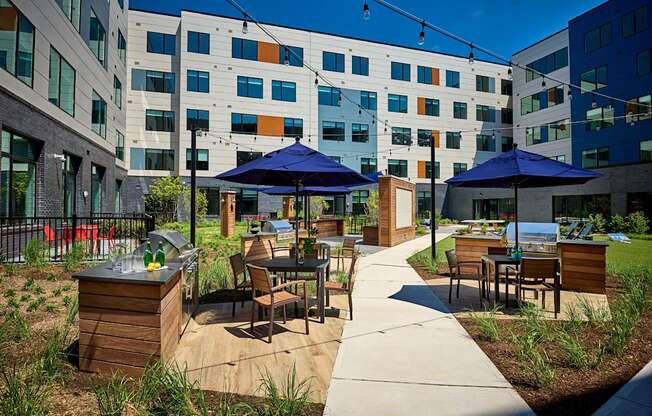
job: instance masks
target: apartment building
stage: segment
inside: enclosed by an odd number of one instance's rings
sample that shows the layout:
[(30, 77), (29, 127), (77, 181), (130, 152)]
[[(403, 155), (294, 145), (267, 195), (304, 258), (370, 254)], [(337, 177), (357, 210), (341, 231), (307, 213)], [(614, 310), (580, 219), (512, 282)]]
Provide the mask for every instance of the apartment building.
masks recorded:
[[(419, 210), (430, 210), (429, 176), (432, 171), (436, 176), (438, 206), (443, 209), (446, 190), (444, 180), (492, 157), (511, 146), (511, 80), (507, 66), (445, 54), (275, 25), (265, 25), (287, 48), (280, 47), (250, 21), (244, 34), (243, 20), (183, 10), (178, 17), (130, 9), (129, 29), (126, 149), (125, 156), (130, 178), (129, 190), (134, 209), (142, 208), (142, 196), (153, 178), (168, 175), (189, 176), (190, 125), (207, 130), (198, 137), (198, 183), (209, 195), (209, 214), (216, 214), (218, 190), (234, 186), (213, 179), (215, 175), (294, 142), (294, 137), (364, 174), (381, 172), (402, 177), (417, 183)], [(281, 206), (276, 199), (247, 188), (236, 188), (242, 213), (273, 212)], [(340, 213), (360, 211), (368, 194), (366, 188), (332, 204)], [(430, 143), (436, 145), (436, 165), (430, 169)], [(329, 82), (316, 78), (302, 63), (317, 69)]]

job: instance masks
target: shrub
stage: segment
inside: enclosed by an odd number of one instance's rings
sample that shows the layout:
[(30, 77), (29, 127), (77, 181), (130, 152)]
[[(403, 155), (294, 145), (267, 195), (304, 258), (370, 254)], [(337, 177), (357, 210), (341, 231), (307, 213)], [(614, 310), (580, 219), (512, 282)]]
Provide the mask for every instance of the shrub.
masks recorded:
[(9, 341), (18, 342), (28, 339), (30, 335), (30, 329), (28, 324), (19, 310), (15, 309), (5, 313), (5, 320), (0, 327), (0, 342), (5, 342)]
[(46, 253), (46, 249), (43, 243), (39, 239), (34, 238), (27, 243), (24, 250), (23, 255), (26, 265), (36, 268), (38, 270), (43, 270), (47, 263)]
[(649, 229), (648, 220), (642, 212), (634, 212), (636, 213), (631, 213), (625, 218), (627, 232), (633, 234), (645, 234)]
[(535, 341), (535, 337), (517, 336), (512, 333), (512, 342), (517, 346), (516, 357), (522, 369), (524, 374), (532, 385), (537, 388), (542, 388), (550, 386), (554, 382), (555, 374), (555, 370), (548, 362), (545, 355), (538, 350)]
[(84, 258), (84, 248), (82, 243), (74, 243), (69, 251), (64, 255), (63, 259), (64, 269), (67, 273), (75, 270), (79, 268)]
[(589, 214), (588, 218), (590, 223), (592, 224), (593, 230), (593, 231), (597, 233), (601, 233), (605, 232), (607, 223), (606, 219), (604, 218), (602, 214), (598, 213), (594, 214)]
[(128, 384), (128, 380), (124, 377), (120, 378), (114, 375), (111, 381), (106, 387), (100, 386), (96, 387), (95, 392), (99, 410), (101, 416), (121, 416), (126, 413), (127, 408), (134, 398), (135, 394), (131, 390)]
[(264, 406), (263, 414), (271, 415), (286, 416), (303, 415), (306, 408), (310, 403), (310, 379), (298, 381), (296, 373), (296, 367), (294, 363), (280, 387), (275, 382), (268, 370), (261, 372), (261, 376), (259, 389), (267, 400)]
[(550, 334), (549, 327), (546, 321), (544, 320), (543, 311), (533, 304), (527, 303), (520, 308), (519, 313), (523, 319), (521, 324), (523, 329), (524, 336), (533, 347), (539, 344), (543, 341), (550, 338)]
[(613, 215), (611, 218), (609, 226), (610, 226), (610, 230), (615, 233), (624, 233), (628, 231), (627, 229), (627, 225), (625, 220), (626, 219), (619, 215)]
[(2, 386), (0, 386), (0, 414), (7, 416), (39, 416), (48, 414), (47, 408), (48, 384), (38, 382), (31, 374), (21, 373), (14, 366), (12, 372), (2, 369)]
[(566, 363), (570, 366), (575, 368), (582, 369), (595, 368), (600, 362), (602, 358), (602, 348), (598, 348), (597, 353), (593, 354), (584, 347), (576, 335), (569, 333), (564, 330), (558, 330), (558, 338), (560, 346), (565, 356)]
[(583, 323), (582, 319), (582, 315), (578, 308), (572, 303), (566, 306), (566, 316), (567, 320), (562, 323), (563, 326), (566, 331), (572, 334), (576, 334), (582, 327)]
[(53, 331), (46, 339), (45, 344), (41, 353), (39, 368), (42, 376), (49, 380), (54, 380), (63, 378), (63, 372), (65, 365), (65, 359), (64, 350), (67, 346), (66, 343), (69, 331), (69, 327), (55, 327)]
[(501, 309), (500, 305), (496, 305), (489, 309), (483, 314), (471, 313), (471, 317), (480, 331), (483, 337), (488, 340), (494, 342), (500, 340), (500, 334), (496, 314)]
[(140, 380), (140, 387), (136, 397), (139, 406), (146, 414), (176, 415), (180, 416), (200, 414), (207, 414), (203, 392), (197, 388), (196, 383), (190, 382), (186, 371), (181, 369), (175, 364), (169, 364), (158, 361), (146, 367)]
[(201, 267), (199, 273), (199, 291), (200, 295), (204, 295), (216, 289), (224, 289), (229, 287), (232, 280), (232, 274), (228, 262), (223, 258), (216, 257), (209, 263), (205, 267)]
[(370, 225), (378, 223), (379, 205), (379, 195), (377, 190), (373, 190), (369, 192), (369, 195), (364, 207), (366, 214), (368, 218), (368, 224)]
[(589, 325), (593, 327), (598, 327), (603, 326), (605, 322), (609, 320), (610, 316), (609, 310), (604, 307), (595, 306), (587, 297), (583, 296), (578, 296), (577, 300), (579, 308)]

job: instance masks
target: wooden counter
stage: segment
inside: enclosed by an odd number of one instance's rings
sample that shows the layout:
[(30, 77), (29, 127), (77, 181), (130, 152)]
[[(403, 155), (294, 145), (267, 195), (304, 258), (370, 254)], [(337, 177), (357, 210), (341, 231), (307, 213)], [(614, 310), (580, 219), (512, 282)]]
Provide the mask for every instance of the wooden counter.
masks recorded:
[(276, 245), (277, 237), (276, 233), (271, 233), (261, 232), (256, 234), (247, 233), (241, 235), (240, 239), (241, 245), (241, 252), (245, 260), (250, 261), (271, 258), (272, 256), (269, 243), (271, 241), (272, 245)]
[(322, 218), (317, 220), (311, 220), (310, 223), (313, 226), (317, 228), (319, 237), (323, 237), (344, 236), (344, 219), (330, 218)]
[(566, 240), (562, 240), (558, 242), (558, 249), (561, 262), (561, 281), (563, 290), (575, 290), (583, 292), (596, 293), (605, 293), (606, 269), (606, 249), (608, 245), (605, 241)]
[(139, 376), (150, 361), (173, 356), (181, 334), (182, 305), (180, 291), (181, 271), (179, 265), (169, 264), (167, 270), (149, 273), (145, 272), (111, 276), (110, 263), (106, 263), (95, 268), (73, 275), (79, 282), (79, 366), (82, 371), (111, 373), (117, 371), (132, 376)]
[(481, 262), (480, 257), (488, 253), (488, 247), (505, 247), (500, 237), (493, 235), (471, 234), (464, 234), (460, 235), (453, 235), (455, 242), (455, 250), (459, 261), (468, 261)]

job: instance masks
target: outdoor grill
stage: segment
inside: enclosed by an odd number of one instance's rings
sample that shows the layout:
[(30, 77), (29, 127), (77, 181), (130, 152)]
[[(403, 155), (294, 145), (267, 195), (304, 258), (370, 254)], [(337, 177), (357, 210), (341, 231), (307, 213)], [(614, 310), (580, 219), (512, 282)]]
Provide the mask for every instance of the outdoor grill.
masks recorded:
[[(155, 255), (159, 241), (162, 242), (163, 250), (166, 255), (166, 264), (180, 264), (181, 282), (181, 297), (182, 309), (181, 332), (183, 332), (190, 319), (191, 316), (198, 303), (198, 279), (199, 275), (198, 262), (198, 249), (193, 247), (191, 243), (178, 231), (168, 230), (159, 230), (149, 232), (148, 237), (151, 243), (152, 250)], [(143, 243), (134, 254), (143, 255), (147, 243)]]
[(271, 220), (265, 222), (262, 228), (262, 232), (267, 233), (275, 233), (277, 236), (277, 240), (288, 240), (294, 238), (294, 230), (291, 224), (286, 220)]
[[(524, 252), (537, 253), (544, 253), (555, 254), (557, 251), (557, 242), (560, 238), (560, 231), (559, 224), (555, 223), (540, 223), (518, 222), (519, 236), (519, 246)], [(515, 231), (514, 222), (508, 224), (506, 232), (508, 244), (513, 246)]]

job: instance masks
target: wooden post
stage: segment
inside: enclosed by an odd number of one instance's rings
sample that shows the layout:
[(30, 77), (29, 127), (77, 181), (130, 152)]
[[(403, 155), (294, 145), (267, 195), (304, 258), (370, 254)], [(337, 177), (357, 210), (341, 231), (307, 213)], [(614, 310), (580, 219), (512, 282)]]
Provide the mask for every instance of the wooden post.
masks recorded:
[(228, 191), (220, 193), (220, 199), (221, 237), (229, 237), (233, 235), (235, 231), (235, 216), (236, 212), (235, 207), (235, 191)]
[(283, 200), (282, 215), (283, 218), (292, 219), (294, 216), (294, 204), (293, 197), (289, 196), (283, 196)]

